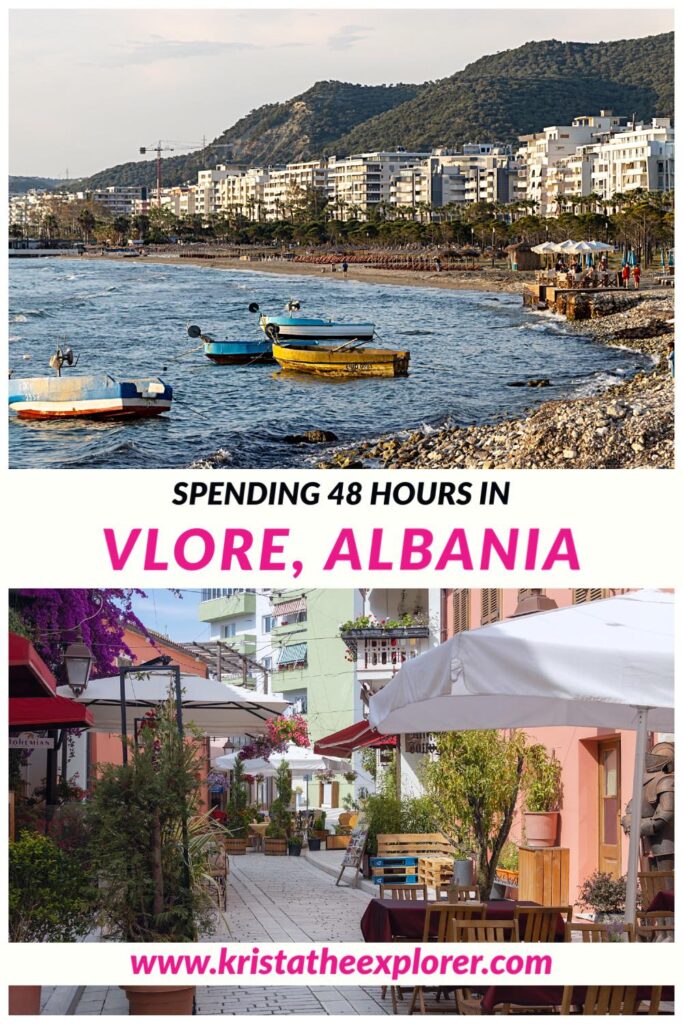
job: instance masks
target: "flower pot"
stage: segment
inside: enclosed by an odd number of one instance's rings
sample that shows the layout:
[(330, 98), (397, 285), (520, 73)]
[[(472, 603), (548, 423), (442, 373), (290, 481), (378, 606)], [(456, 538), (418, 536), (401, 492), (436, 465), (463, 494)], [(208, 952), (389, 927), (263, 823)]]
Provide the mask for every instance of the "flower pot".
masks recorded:
[(41, 991), (41, 986), (9, 986), (9, 1015), (29, 1015), (38, 1016), (40, 1013)]
[(326, 844), (326, 849), (329, 850), (344, 849), (348, 847), (351, 837), (350, 835), (345, 835), (331, 835), (327, 837)]
[(233, 837), (227, 837), (223, 839), (225, 852), (232, 855), (246, 855), (247, 851), (247, 838)]
[(298, 857), (301, 855), (301, 844), (296, 844), (288, 843), (288, 850), (289, 856), (293, 856)]
[(314, 838), (309, 835), (308, 842), (308, 847), (309, 851), (320, 851), (321, 847), (321, 840), (318, 838)]
[(276, 838), (266, 836), (264, 840), (264, 854), (268, 856), (283, 856), (287, 855), (288, 845), (287, 840), (283, 838)]
[(559, 812), (553, 811), (546, 812), (524, 812), (524, 824), (526, 840), (526, 846), (534, 848), (554, 847), (557, 833)]
[(470, 885), (474, 884), (474, 865), (472, 861), (468, 859), (463, 859), (459, 860), (455, 860), (453, 866), (453, 883), (462, 886)]
[(195, 986), (122, 986), (128, 999), (130, 1015), (157, 1015), (161, 1016), (176, 1015), (192, 1015), (195, 992)]

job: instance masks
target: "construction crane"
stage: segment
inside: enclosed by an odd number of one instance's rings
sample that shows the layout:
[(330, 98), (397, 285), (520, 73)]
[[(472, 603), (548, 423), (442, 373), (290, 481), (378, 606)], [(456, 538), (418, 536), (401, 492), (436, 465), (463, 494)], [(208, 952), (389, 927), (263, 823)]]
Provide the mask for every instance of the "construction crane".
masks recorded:
[(179, 142), (172, 140), (160, 140), (155, 144), (139, 147), (139, 153), (144, 156), (149, 152), (154, 152), (156, 155), (156, 180), (157, 202), (158, 207), (161, 208), (162, 170), (161, 159), (162, 152), (174, 152), (176, 146), (186, 149), (198, 148), (199, 143), (189, 143)]

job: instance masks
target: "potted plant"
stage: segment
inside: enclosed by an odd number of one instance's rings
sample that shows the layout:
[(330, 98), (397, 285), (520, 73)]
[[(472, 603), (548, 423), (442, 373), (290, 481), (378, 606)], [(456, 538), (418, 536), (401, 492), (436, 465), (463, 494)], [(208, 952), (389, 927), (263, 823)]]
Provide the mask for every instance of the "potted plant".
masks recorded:
[(316, 839), (325, 841), (329, 834), (325, 826), (326, 818), (326, 811), (320, 811), (315, 818), (313, 824), (311, 831), (309, 833), (309, 841), (311, 836)]
[[(131, 747), (127, 765), (103, 765), (87, 805), (87, 820), (92, 833), (91, 853), (99, 881), (99, 918), (108, 939), (130, 942), (191, 942), (215, 929), (217, 916), (211, 899), (209, 861), (217, 846), (216, 833), (218, 826), (209, 824), (208, 815), (197, 815), (201, 786), (200, 748), (190, 727), (186, 727), (184, 739), (177, 732), (174, 700), (160, 706), (152, 722), (139, 732), (137, 745)], [(124, 986), (132, 1015), (192, 1013), (194, 986)]]
[(525, 796), (524, 827), (526, 845), (533, 848), (554, 846), (558, 829), (559, 807), (561, 796), (561, 763), (540, 744), (535, 744), (527, 748), (523, 783)]
[[(9, 937), (12, 942), (34, 943), (41, 942), (74, 942), (86, 936), (96, 925), (96, 903), (97, 893), (91, 873), (77, 855), (62, 849), (51, 837), (24, 830), (17, 839), (9, 842)], [(9, 986), (10, 1015), (38, 1015), (40, 1011), (41, 986)]]
[(288, 842), (288, 852), (289, 856), (300, 856), (303, 842), (302, 837), (296, 834), (289, 837)]
[(290, 805), (292, 797), (291, 772), (287, 762), (284, 760), (279, 763), (275, 780), (277, 795), (270, 808), (270, 821), (264, 839), (264, 853), (271, 856), (276, 855), (280, 856), (288, 854), (288, 838), (291, 833), (291, 818)]
[(348, 847), (351, 837), (351, 829), (338, 824), (335, 828), (335, 835), (327, 835), (326, 844), (326, 850), (344, 849)]
[(246, 855), (248, 842), (247, 836), (248, 830), (248, 824), (251, 819), (251, 814), (248, 808), (248, 789), (245, 781), (243, 762), (240, 758), (236, 758), (226, 811), (227, 815), (226, 826), (228, 834), (224, 837), (225, 852), (234, 855)]
[(599, 923), (613, 923), (618, 924), (623, 922), (626, 896), (626, 876), (614, 877), (608, 873), (596, 871), (586, 879), (579, 888), (578, 906), (590, 912), (594, 920)]

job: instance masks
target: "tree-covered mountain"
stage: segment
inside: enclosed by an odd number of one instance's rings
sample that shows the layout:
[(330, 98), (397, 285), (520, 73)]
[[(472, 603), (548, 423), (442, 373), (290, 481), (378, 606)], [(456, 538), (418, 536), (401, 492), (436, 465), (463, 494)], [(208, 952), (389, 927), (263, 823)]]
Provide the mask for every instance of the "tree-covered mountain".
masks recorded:
[[(518, 136), (554, 124), (571, 122), (574, 117), (610, 109), (616, 114), (644, 119), (674, 115), (674, 51), (673, 32), (643, 38), (591, 44), (543, 40), (481, 58), (450, 77), (422, 85), (365, 86), (334, 81), (318, 82), (305, 92), (289, 100), (260, 107), (239, 120), (203, 150), (163, 159), (163, 182), (167, 186), (196, 180), (197, 171), (225, 162), (254, 166), (267, 166), (316, 158), (330, 152), (342, 156), (355, 152), (401, 146), (411, 149), (453, 146), (472, 141), (496, 141), (514, 144)], [(101, 171), (68, 187), (99, 188), (109, 185), (154, 185), (156, 180), (155, 160), (129, 162)]]
[(579, 114), (597, 114), (600, 109), (612, 109), (615, 114), (630, 116), (635, 112), (639, 119), (674, 115), (674, 53), (673, 32), (637, 39), (594, 44), (551, 41), (529, 42), (519, 48), (480, 58), (454, 75), (426, 86), (415, 98), (340, 135), (330, 147), (340, 154), (392, 147), (399, 144), (409, 149), (456, 145), (468, 141), (499, 141), (513, 144), (518, 136), (554, 124), (568, 123)]
[(43, 189), (50, 190), (61, 184), (61, 180), (57, 179), (41, 177), (21, 176), (15, 176), (9, 175), (9, 193), (12, 195), (20, 195), (34, 189), (39, 190)]
[[(263, 106), (253, 111), (224, 132), (206, 148), (187, 155), (163, 159), (163, 178), (165, 186), (196, 180), (197, 171), (224, 162), (263, 166), (314, 159), (324, 152), (332, 140), (361, 122), (372, 118), (416, 96), (421, 87), (407, 84), (369, 86), (322, 80), (305, 92), (287, 101)], [(99, 188), (109, 185), (154, 185), (156, 181), (156, 162), (152, 160), (125, 163), (97, 173), (78, 183), (81, 188)]]

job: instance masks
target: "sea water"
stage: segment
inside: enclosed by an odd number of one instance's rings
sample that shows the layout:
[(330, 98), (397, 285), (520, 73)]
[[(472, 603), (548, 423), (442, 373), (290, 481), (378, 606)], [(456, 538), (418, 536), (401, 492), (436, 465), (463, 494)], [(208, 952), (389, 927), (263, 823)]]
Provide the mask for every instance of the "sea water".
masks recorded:
[[(14, 468), (139, 468), (184, 467), (222, 450), (226, 467), (290, 467), (310, 464), (324, 449), (284, 443), (283, 436), (317, 428), (334, 432), (342, 444), (391, 432), (449, 421), (461, 425), (492, 421), (521, 412), (546, 400), (590, 393), (649, 364), (647, 357), (628, 350), (607, 348), (568, 330), (560, 320), (525, 309), (520, 295), (362, 283), (331, 273), (307, 276), (123, 261), (51, 258), (10, 263), (9, 360), (14, 376), (48, 376), (48, 358), (58, 345), (69, 344), (79, 356), (77, 368), (63, 372), (86, 374), (105, 372), (124, 378), (159, 375), (174, 388), (172, 412), (156, 419), (121, 422), (10, 420), (10, 465)], [(217, 339), (262, 338), (256, 316), (246, 308), (255, 300), (268, 314), (280, 313), (289, 297), (301, 300), (303, 314), (353, 321), (372, 320), (378, 328), (377, 344), (411, 351), (410, 377), (328, 381), (302, 375), (283, 374), (273, 365), (215, 366), (185, 333), (193, 322)], [(549, 378), (552, 388), (510, 387), (510, 382)]]

